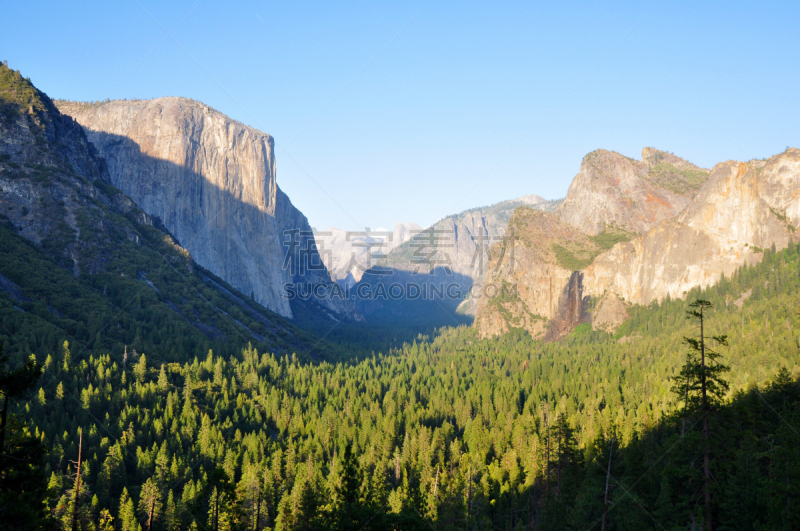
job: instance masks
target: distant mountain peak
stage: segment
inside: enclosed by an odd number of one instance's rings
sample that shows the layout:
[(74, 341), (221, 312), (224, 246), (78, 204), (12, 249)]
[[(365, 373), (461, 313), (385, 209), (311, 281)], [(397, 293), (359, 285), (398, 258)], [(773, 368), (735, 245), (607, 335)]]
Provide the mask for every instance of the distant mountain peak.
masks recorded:
[(320, 231), (315, 231), (315, 237), (322, 259), (334, 280), (348, 284), (353, 284), (361, 279), (364, 272), (376, 264), (378, 259), (383, 258), (396, 248), (411, 239), (417, 234), (423, 231), (423, 227), (415, 223), (399, 222), (390, 230), (383, 228), (355, 231), (349, 231), (333, 227)]
[(528, 194), (517, 198), (511, 201), (514, 202), (518, 202), (527, 205), (535, 205), (547, 202), (547, 200), (540, 196), (532, 194)]

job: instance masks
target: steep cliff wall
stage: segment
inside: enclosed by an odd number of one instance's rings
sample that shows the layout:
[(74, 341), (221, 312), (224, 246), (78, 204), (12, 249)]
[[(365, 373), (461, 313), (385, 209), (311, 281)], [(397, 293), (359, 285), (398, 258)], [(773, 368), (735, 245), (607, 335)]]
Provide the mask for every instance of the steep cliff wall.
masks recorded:
[(14, 333), (6, 337), (7, 352), (28, 356), (32, 350), (46, 353), (66, 340), (85, 355), (92, 351), (121, 360), (124, 349), (147, 349), (147, 354), (170, 362), (182, 359), (193, 349), (240, 345), (252, 342), (261, 350), (285, 353), (313, 351), (319, 341), (253, 302), (197, 264), (156, 219), (139, 208), (133, 200), (111, 185), (106, 165), (77, 122), (60, 113), (52, 101), (19, 73), (0, 63), (0, 263), (0, 321), (14, 324)]
[(573, 180), (563, 203), (557, 211), (559, 218), (589, 235), (597, 235), (606, 231), (642, 234), (660, 222), (673, 217), (687, 206), (709, 172), (675, 156), (652, 148), (644, 148), (641, 161), (634, 160), (612, 151), (598, 150), (588, 154), (583, 159), (580, 171)]
[[(775, 245), (778, 250), (799, 239), (800, 235), (800, 150), (790, 149), (765, 161), (718, 163), (708, 175), (701, 169), (672, 155), (645, 147), (641, 163), (610, 152), (596, 152), (585, 157), (581, 173), (571, 185), (569, 195), (557, 212), (562, 224), (576, 232), (571, 234), (549, 218), (519, 209), (511, 219), (517, 235), (515, 271), (501, 269), (485, 278), (516, 289), (517, 299), (481, 300), (476, 323), (483, 335), (496, 335), (514, 327), (526, 328), (533, 336), (559, 337), (579, 323), (588, 321), (587, 297), (594, 298), (591, 319), (595, 327), (612, 329), (625, 318), (627, 304), (646, 304), (665, 297), (682, 298), (691, 288), (713, 285), (723, 275), (731, 275), (738, 267), (761, 260), (763, 249)], [(603, 251), (614, 242), (605, 233), (620, 230), (643, 233)], [(489, 271), (495, 271), (495, 264), (490, 262)]]
[(584, 299), (581, 273), (573, 271), (565, 261), (563, 254), (566, 249), (572, 254), (593, 256), (598, 250), (597, 246), (589, 237), (558, 219), (552, 214), (519, 207), (510, 219), (504, 240), (493, 246), (485, 277), (481, 296), (478, 300), (475, 324), (483, 337), (500, 335), (509, 331), (512, 327), (525, 329), (534, 337), (559, 337), (588, 318)]
[[(71, 116), (83, 126), (89, 139), (107, 161), (111, 182), (134, 199), (144, 211), (159, 218), (199, 263), (273, 311), (288, 317), (294, 315), (289, 301), (284, 296), (284, 284), (294, 282), (330, 283), (325, 269), (306, 271), (297, 256), (291, 256), (291, 263), (285, 263), (287, 238), (296, 249), (312, 249), (313, 239), (307, 220), (277, 187), (273, 141), (270, 136), (235, 121), (201, 103), (183, 98), (160, 98), (146, 101), (114, 101), (96, 105), (58, 101), (61, 111)], [(337, 315), (354, 316), (352, 305), (345, 301), (323, 299), (317, 302)]]
[(730, 275), (741, 265), (760, 261), (762, 249), (775, 245), (779, 250), (798, 237), (795, 227), (800, 226), (800, 150), (790, 149), (769, 159), (766, 163), (744, 163), (731, 161), (717, 164), (691, 204), (677, 218), (663, 222), (645, 234), (629, 242), (621, 243), (598, 257), (585, 271), (586, 293), (594, 295), (612, 293), (630, 303), (647, 304), (668, 294), (673, 298), (681, 298), (691, 287), (713, 285), (723, 274)]

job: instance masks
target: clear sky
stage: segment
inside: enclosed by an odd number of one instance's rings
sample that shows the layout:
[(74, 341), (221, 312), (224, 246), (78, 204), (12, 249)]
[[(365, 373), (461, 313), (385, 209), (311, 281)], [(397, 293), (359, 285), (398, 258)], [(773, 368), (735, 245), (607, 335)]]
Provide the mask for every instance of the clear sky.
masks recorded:
[(433, 0), (325, 2), (253, 2), (120, 0), (96, 2), (4, 2), (1, 10), (0, 56), (53, 98), (91, 100), (185, 96), (200, 100), (240, 121), (275, 136), (279, 185), (317, 228), (391, 227), (395, 222), (410, 221), (425, 225), (451, 213), (528, 194), (562, 198), (586, 153), (598, 148), (612, 149), (638, 159), (644, 145), (669, 150), (707, 168), (720, 161), (768, 156), (800, 143), (800, 3), (656, 1), (488, 2)]

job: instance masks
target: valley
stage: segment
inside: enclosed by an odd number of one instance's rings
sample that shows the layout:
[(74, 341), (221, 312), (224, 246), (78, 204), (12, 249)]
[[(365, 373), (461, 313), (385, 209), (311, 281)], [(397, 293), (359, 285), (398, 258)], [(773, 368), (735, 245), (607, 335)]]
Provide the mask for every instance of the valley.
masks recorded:
[[(563, 200), (528, 195), (447, 216), (426, 228), (409, 222), (373, 231), (315, 230), (279, 187), (274, 138), (195, 100), (175, 97), (95, 102), (52, 100), (28, 79), (0, 65), (0, 387), (4, 400), (0, 441), (0, 529), (166, 530), (435, 529), (656, 529), (711, 528), (791, 529), (800, 526), (796, 505), (800, 500), (800, 231), (800, 150), (792, 148), (762, 160), (720, 162), (707, 170), (666, 151), (644, 147), (640, 161), (603, 148), (586, 155)], [(686, 316), (694, 301), (708, 301), (702, 329)], [(701, 362), (690, 347), (703, 344)]]

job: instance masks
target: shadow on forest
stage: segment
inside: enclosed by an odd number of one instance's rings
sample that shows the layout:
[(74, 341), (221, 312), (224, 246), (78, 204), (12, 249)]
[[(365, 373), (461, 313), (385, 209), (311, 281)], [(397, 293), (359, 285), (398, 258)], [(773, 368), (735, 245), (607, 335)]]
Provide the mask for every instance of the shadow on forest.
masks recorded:
[[(627, 440), (622, 447), (612, 449), (611, 435), (597, 440), (582, 453), (575, 451), (568, 439), (570, 428), (555, 424), (541, 442), (551, 445), (553, 458), (532, 486), (514, 492), (497, 485), (498, 497), (490, 507), (491, 521), (502, 528), (514, 521), (547, 529), (559, 529), (599, 527), (606, 511), (606, 529), (704, 529), (703, 494), (703, 453), (702, 416), (699, 412), (685, 416), (677, 410), (656, 425), (641, 432), (614, 433), (615, 440)], [(716, 529), (800, 529), (800, 392), (800, 380), (794, 380), (783, 369), (771, 384), (762, 389), (756, 387), (736, 394), (730, 402), (709, 413), (713, 519)], [(604, 504), (608, 482), (608, 505)]]
[[(526, 480), (497, 465), (504, 457), (486, 453), (487, 468), (481, 479), (466, 480), (465, 463), (452, 454), (445, 457), (451, 464), (437, 469), (435, 485), (443, 489), (438, 496), (423, 486), (417, 472), (405, 471), (402, 480), (388, 479), (393, 489), (402, 489), (406, 496), (402, 511), (398, 515), (364, 500), (362, 485), (373, 484), (366, 471), (344, 469), (341, 494), (347, 502), (337, 512), (318, 514), (307, 519), (306, 529), (360, 529), (364, 530), (405, 529), (583, 529), (640, 530), (705, 529), (702, 493), (702, 455), (704, 442), (700, 430), (702, 414), (689, 415), (683, 436), (683, 416), (678, 411), (643, 432), (613, 433), (614, 440), (627, 440), (622, 446), (612, 445), (611, 434), (579, 450), (571, 427), (562, 415), (539, 435), (540, 474)], [(796, 509), (800, 500), (800, 382), (782, 372), (770, 386), (737, 394), (731, 402), (710, 413), (713, 517), (716, 529), (800, 529), (800, 513)], [(464, 436), (463, 429), (456, 428), (455, 436)]]

